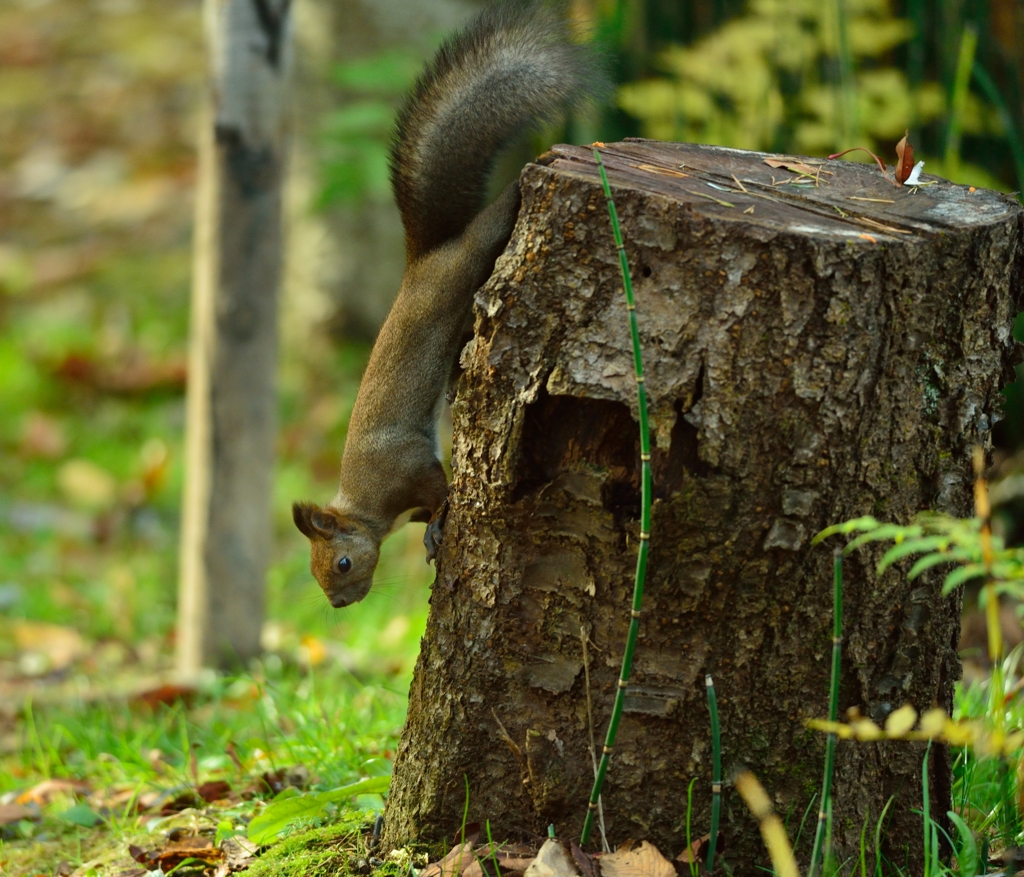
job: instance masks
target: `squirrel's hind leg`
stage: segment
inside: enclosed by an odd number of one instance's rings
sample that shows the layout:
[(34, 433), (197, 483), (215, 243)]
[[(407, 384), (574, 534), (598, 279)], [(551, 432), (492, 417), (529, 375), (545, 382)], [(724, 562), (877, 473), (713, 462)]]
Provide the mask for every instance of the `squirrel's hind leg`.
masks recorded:
[(449, 506), (447, 496), (429, 520), (423, 539), (427, 554), (426, 560), (428, 564), (432, 561), (436, 561), (437, 552), (443, 540), (443, 529)]

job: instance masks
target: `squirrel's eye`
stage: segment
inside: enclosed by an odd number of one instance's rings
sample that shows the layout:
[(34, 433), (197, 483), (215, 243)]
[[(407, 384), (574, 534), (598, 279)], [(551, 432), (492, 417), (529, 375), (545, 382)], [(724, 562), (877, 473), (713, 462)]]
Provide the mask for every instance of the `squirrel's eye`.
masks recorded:
[(337, 568), (342, 573), (346, 573), (352, 568), (352, 560), (347, 556), (342, 556), (337, 562)]

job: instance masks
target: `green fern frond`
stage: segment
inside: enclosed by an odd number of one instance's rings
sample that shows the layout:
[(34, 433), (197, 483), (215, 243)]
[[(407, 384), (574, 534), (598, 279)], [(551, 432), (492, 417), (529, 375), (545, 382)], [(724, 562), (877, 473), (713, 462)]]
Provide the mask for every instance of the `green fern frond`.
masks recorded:
[(908, 580), (912, 581), (928, 570), (942, 563), (962, 562), (972, 559), (972, 555), (962, 549), (953, 549), (945, 552), (930, 554), (919, 559), (910, 570), (907, 575)]
[(922, 536), (924, 531), (920, 525), (903, 526), (892, 524), (883, 524), (872, 530), (864, 533), (849, 542), (844, 550), (844, 554), (848, 554), (865, 544), (876, 541), (889, 540), (899, 544), (908, 539), (916, 539)]
[(931, 554), (938, 551), (940, 557), (946, 558), (951, 538), (945, 535), (937, 535), (911, 539), (899, 542), (885, 553), (878, 565), (876, 571), (880, 575), (894, 563), (906, 557), (916, 554)]
[(852, 532), (873, 530), (882, 525), (876, 519), (870, 516), (864, 516), (839, 524), (833, 525), (823, 530), (812, 539), (812, 545), (816, 545), (825, 539), (833, 535), (847, 535)]

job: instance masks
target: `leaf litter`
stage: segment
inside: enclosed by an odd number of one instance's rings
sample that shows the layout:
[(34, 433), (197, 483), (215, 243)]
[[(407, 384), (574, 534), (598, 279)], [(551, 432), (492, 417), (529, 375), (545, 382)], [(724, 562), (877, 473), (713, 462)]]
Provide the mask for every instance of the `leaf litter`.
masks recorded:
[[(447, 855), (420, 871), (417, 877), (676, 877), (679, 872), (676, 865), (664, 857), (654, 845), (646, 840), (638, 843), (626, 841), (613, 852), (589, 854), (573, 843), (567, 845), (560, 839), (548, 838), (540, 846), (525, 844), (496, 844), (477, 841), (474, 836), (462, 843), (457, 840)], [(706, 848), (708, 837), (696, 841), (678, 858), (680, 863), (701, 860)]]

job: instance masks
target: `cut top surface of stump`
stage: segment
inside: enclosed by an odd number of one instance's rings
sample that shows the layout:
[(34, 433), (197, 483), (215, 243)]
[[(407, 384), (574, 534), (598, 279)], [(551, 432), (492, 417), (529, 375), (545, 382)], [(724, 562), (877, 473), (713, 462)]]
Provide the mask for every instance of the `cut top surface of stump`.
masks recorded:
[[(865, 378), (869, 364), (897, 353), (893, 343), (919, 349), (913, 368), (939, 366), (942, 389), (923, 388), (917, 406), (935, 410), (931, 392), (944, 400), (937, 420), (957, 419), (984, 444), (990, 419), (984, 401), (958, 393), (959, 378), (946, 373), (943, 363), (957, 358), (952, 349), (940, 352), (931, 341), (957, 328), (968, 371), (979, 368), (992, 332), (1000, 349), (1011, 344), (1012, 304), (989, 291), (1004, 286), (1018, 299), (1017, 256), (1024, 208), (1006, 195), (940, 181), (922, 188), (898, 187), (873, 164), (770, 154), (700, 145), (633, 140), (599, 147), (617, 204), (633, 278), (652, 426), (659, 449), (668, 450), (681, 412), (698, 428), (701, 461), (719, 467), (729, 450), (720, 424), (702, 413), (720, 404), (723, 422), (746, 422), (753, 429), (768, 429), (788, 406), (798, 409), (801, 418), (827, 398), (838, 399), (845, 415), (872, 401), (874, 384)], [(622, 400), (635, 412), (628, 333), (611, 328), (625, 325), (615, 256), (592, 148), (558, 145), (523, 171), (520, 224), (491, 281), (476, 296), (484, 322), (501, 308), (522, 309), (516, 320), (542, 320), (548, 328), (533, 340), (494, 346), (489, 355), (496, 374), (508, 377), (510, 390), (532, 399), (543, 385), (548, 394)], [(551, 272), (544, 250), (564, 240), (575, 255), (561, 283), (583, 292), (569, 295), (547, 283)], [(740, 400), (755, 375), (770, 373), (778, 386), (771, 403), (751, 408)], [(534, 340), (550, 348), (551, 371), (514, 367)], [(528, 273), (552, 288), (543, 305), (521, 300), (519, 285)], [(595, 283), (596, 262), (613, 268), (614, 283)], [(502, 271), (523, 258), (525, 262), (505, 282)], [(490, 346), (488, 328), (481, 324), (477, 343)], [(989, 314), (974, 325), (975, 310)]]
[[(602, 161), (615, 176), (615, 186), (659, 194), (723, 218), (798, 233), (843, 237), (870, 244), (864, 234), (877, 239), (935, 235), (954, 229), (1001, 222), (1021, 207), (1015, 199), (993, 191), (954, 184), (937, 176), (923, 175), (924, 187), (898, 186), (882, 175), (876, 164), (754, 152), (721, 147), (636, 139), (601, 147)], [(599, 178), (591, 148), (557, 145), (539, 161), (561, 173)], [(765, 163), (766, 159), (773, 162), (787, 161), (794, 170)]]

